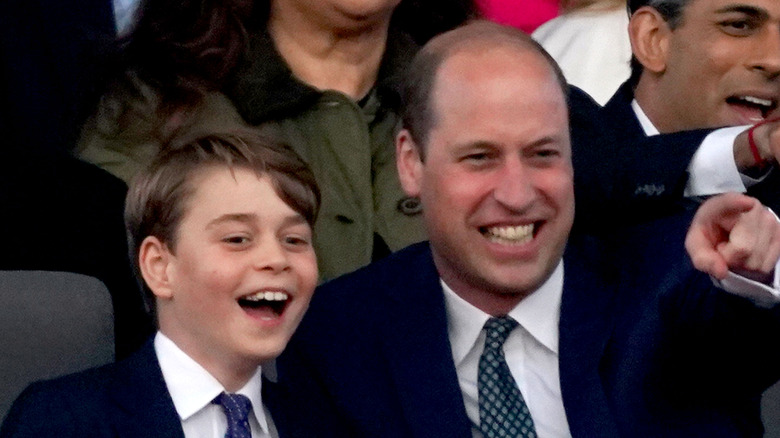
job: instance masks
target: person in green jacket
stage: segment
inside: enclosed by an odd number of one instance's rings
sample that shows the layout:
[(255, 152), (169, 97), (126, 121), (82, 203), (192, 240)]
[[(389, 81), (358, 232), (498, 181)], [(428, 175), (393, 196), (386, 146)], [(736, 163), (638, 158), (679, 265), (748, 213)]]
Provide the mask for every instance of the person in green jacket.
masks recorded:
[(302, 0), (230, 1), (223, 2), (150, 0), (143, 5), (136, 28), (120, 50), (126, 62), (115, 80), (111, 83), (96, 112), (83, 129), (78, 155), (127, 180), (145, 166), (163, 145), (183, 142), (196, 136), (249, 124), (290, 144), (312, 168), (322, 191), (322, 209), (314, 233), (322, 281), (333, 278), (425, 238), (420, 221), (420, 202), (402, 194), (395, 167), (393, 140), (398, 118), (400, 76), (421, 44), (440, 31), (455, 27), (477, 13), (471, 1), (376, 0), (357, 2), (350, 0), (306, 1)]

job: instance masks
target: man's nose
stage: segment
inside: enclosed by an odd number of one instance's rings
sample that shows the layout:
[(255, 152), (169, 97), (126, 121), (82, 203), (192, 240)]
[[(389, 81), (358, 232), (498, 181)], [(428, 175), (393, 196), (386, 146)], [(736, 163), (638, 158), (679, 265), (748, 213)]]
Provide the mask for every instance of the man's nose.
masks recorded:
[(752, 55), (750, 59), (750, 68), (763, 74), (769, 79), (776, 79), (780, 74), (780, 26), (770, 25), (761, 30), (760, 38), (757, 38), (753, 45)]
[(537, 196), (530, 169), (518, 158), (513, 158), (506, 161), (498, 172), (493, 191), (494, 198), (503, 206), (513, 211), (519, 211), (525, 209), (534, 202)]

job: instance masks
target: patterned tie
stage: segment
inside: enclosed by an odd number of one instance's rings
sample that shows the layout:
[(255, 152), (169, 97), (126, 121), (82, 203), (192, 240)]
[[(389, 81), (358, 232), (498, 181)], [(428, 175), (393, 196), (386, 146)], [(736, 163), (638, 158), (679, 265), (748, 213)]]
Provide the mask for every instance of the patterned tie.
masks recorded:
[(488, 319), (484, 327), (486, 332), (485, 347), (479, 362), (478, 378), (480, 429), (485, 438), (493, 438), (504, 437), (511, 438), (521, 437), (536, 438), (536, 434), (533, 421), (527, 406), (519, 389), (511, 374), (505, 359), (502, 347), (509, 334), (519, 323), (510, 317), (493, 318)]
[(227, 430), (225, 434), (225, 438), (251, 438), (251, 432), (248, 420), (248, 416), (251, 409), (251, 402), (246, 396), (239, 394), (228, 394), (223, 392), (215, 398), (213, 402), (222, 406), (227, 419)]

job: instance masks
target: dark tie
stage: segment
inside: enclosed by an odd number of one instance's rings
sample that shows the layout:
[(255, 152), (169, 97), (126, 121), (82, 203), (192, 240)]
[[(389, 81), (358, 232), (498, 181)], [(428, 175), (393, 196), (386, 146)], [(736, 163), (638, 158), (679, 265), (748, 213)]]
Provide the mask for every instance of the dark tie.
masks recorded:
[(488, 319), (484, 327), (486, 334), (485, 347), (479, 362), (478, 378), (480, 430), (485, 438), (512, 437), (536, 437), (533, 421), (523, 397), (517, 385), (510, 372), (504, 356), (503, 345), (509, 334), (518, 324), (515, 320), (509, 317), (493, 318)]
[(223, 392), (214, 399), (214, 403), (221, 405), (225, 413), (227, 420), (227, 430), (225, 434), (225, 438), (251, 438), (251, 432), (248, 420), (248, 416), (251, 409), (251, 402), (246, 396), (239, 394), (228, 394)]

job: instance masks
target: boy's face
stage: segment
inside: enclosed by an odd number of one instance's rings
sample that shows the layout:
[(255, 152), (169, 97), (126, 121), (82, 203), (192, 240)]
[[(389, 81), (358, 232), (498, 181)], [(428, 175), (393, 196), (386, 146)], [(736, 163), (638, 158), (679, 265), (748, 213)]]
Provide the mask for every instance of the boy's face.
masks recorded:
[(212, 374), (253, 372), (261, 362), (274, 358), (281, 353), (300, 321), (308, 305), (317, 281), (317, 268), (310, 227), (304, 218), (279, 198), (267, 177), (259, 178), (250, 170), (213, 166), (197, 173), (190, 179), (194, 191), (186, 203), (182, 220), (177, 230), (175, 249), (163, 245), (165, 287), (156, 290), (160, 330)]

